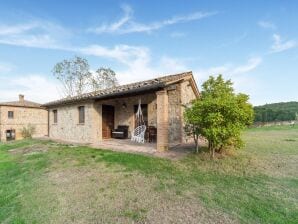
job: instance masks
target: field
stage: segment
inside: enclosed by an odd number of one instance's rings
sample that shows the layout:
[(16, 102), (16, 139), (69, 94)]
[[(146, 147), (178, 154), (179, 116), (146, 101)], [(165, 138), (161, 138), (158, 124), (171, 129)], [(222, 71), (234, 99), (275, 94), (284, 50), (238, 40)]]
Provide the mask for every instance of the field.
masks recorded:
[(244, 134), (246, 144), (245, 148), (210, 161), (208, 153), (202, 152), (197, 155), (193, 154), (179, 161), (175, 161), (147, 156), (101, 150), (85, 147), (59, 144), (49, 141), (27, 140), (14, 142), (0, 145), (0, 223), (297, 223), (298, 211), (298, 127), (271, 127), (246, 130)]

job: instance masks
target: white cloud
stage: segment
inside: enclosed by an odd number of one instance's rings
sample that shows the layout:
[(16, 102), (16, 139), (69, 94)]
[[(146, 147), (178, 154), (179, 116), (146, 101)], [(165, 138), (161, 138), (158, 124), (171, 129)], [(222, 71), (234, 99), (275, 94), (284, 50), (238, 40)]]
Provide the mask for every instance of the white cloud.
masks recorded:
[(298, 42), (296, 40), (292, 40), (284, 41), (281, 39), (280, 35), (276, 34), (273, 34), (273, 38), (274, 42), (272, 46), (271, 47), (271, 53), (280, 52), (294, 48), (298, 46)]
[(231, 74), (241, 74), (249, 72), (253, 70), (262, 62), (262, 58), (260, 57), (253, 57), (249, 59), (246, 64), (235, 67), (231, 72)]
[(117, 21), (108, 25), (107, 24), (103, 24), (99, 27), (93, 29), (89, 29), (89, 31), (97, 33), (103, 33), (105, 32), (110, 33), (114, 32), (118, 30), (132, 18), (133, 12), (132, 8), (128, 5), (127, 6), (126, 4), (121, 6), (122, 9), (124, 14), (122, 18), (121, 18)]
[(27, 24), (9, 25), (4, 24), (0, 25), (0, 35), (14, 35), (19, 34), (25, 32), (29, 30), (31, 30), (37, 27), (37, 24), (35, 23), (27, 23)]
[(160, 60), (160, 66), (162, 67), (161, 71), (162, 70), (166, 71), (170, 73), (183, 72), (187, 70), (187, 68), (185, 64), (184, 64), (182, 59), (178, 59), (167, 56), (162, 56)]
[(115, 59), (120, 62), (127, 65), (131, 63), (131, 61), (141, 59), (146, 61), (150, 53), (149, 49), (145, 47), (140, 46), (120, 45), (115, 45), (114, 47), (110, 48), (104, 46), (98, 45), (91, 45), (86, 47), (74, 49), (76, 51), (80, 52), (84, 54)]
[(51, 49), (64, 49), (62, 41), (64, 39), (66, 39), (71, 36), (71, 33), (63, 27), (48, 21), (37, 20), (21, 24), (0, 24), (0, 44), (14, 45), (17, 46), (33, 47)]
[(258, 24), (259, 26), (265, 29), (272, 29), (272, 30), (276, 29), (276, 25), (273, 23), (269, 21), (259, 21)]
[(5, 73), (9, 72), (13, 69), (13, 65), (12, 65), (8, 63), (2, 62), (0, 62), (0, 71), (1, 73)]
[(252, 57), (247, 60), (247, 62), (241, 65), (237, 65), (230, 63), (225, 64), (221, 66), (218, 66), (205, 69), (198, 69), (194, 71), (195, 77), (199, 84), (201, 84), (208, 79), (209, 76), (211, 75), (215, 76), (221, 73), (225, 79), (231, 79), (234, 84), (234, 89), (235, 87), (236, 92), (241, 92), (246, 93), (250, 95), (254, 102), (258, 97), (259, 92), (260, 93), (261, 89), (259, 81), (257, 77), (252, 75), (251, 72), (257, 68), (262, 62), (262, 57)]
[(88, 31), (99, 34), (104, 33), (117, 33), (121, 34), (132, 33), (139, 33), (143, 32), (148, 33), (152, 32), (152, 31), (160, 29), (166, 26), (193, 21), (198, 20), (215, 15), (218, 12), (197, 12), (186, 15), (180, 16), (174, 16), (171, 18), (146, 24), (137, 22), (133, 18), (133, 9), (128, 5), (122, 6), (122, 8), (124, 14), (122, 18), (115, 22), (108, 24), (104, 23), (98, 27), (93, 28), (89, 28)]
[(24, 94), (26, 99), (32, 101), (43, 103), (57, 99), (61, 98), (63, 95), (59, 94), (61, 86), (59, 83), (54, 80), (51, 80), (42, 75), (35, 74), (37, 75), (31, 74), (33, 75), (24, 75), (16, 77), (2, 78), (0, 76), (0, 102), (17, 100), (19, 94)]
[(173, 73), (182, 72), (188, 70), (186, 65), (183, 62), (183, 60), (174, 58), (167, 56), (163, 56), (156, 61), (158, 61), (155, 65), (152, 61), (151, 52), (147, 47), (141, 46), (117, 45), (111, 48), (109, 48), (99, 45), (92, 45), (84, 48), (80, 48), (75, 50), (84, 54), (113, 59), (122, 64), (123, 66), (115, 70), (119, 80), (121, 84), (143, 80), (153, 78), (159, 75), (166, 73)]
[(245, 64), (239, 65), (234, 65), (230, 63), (226, 63), (225, 65), (217, 66), (206, 69), (198, 69), (197, 71), (200, 77), (200, 79), (205, 79), (209, 77), (210, 75), (214, 75), (223, 74), (223, 75), (231, 77), (235, 77), (243, 74), (248, 73), (252, 71), (258, 67), (261, 63), (262, 62), (262, 58), (260, 57), (252, 57), (248, 59), (248, 60)]

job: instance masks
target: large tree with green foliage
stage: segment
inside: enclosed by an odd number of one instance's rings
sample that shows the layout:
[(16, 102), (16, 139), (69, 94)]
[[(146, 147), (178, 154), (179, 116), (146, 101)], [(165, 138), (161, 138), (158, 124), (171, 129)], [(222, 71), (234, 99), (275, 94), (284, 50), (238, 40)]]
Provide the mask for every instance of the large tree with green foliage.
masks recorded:
[(224, 80), (221, 74), (216, 77), (210, 76), (208, 80), (203, 83), (200, 98), (194, 101), (191, 106), (185, 110), (185, 117), (188, 125), (193, 126), (192, 130), (197, 136), (200, 135), (204, 137), (208, 140), (208, 146), (212, 158), (213, 158), (216, 150), (220, 151), (228, 146), (232, 146), (238, 148), (242, 146), (241, 136), (240, 135), (242, 130), (253, 121), (253, 107), (248, 102), (249, 96), (241, 93), (235, 94), (231, 80)]

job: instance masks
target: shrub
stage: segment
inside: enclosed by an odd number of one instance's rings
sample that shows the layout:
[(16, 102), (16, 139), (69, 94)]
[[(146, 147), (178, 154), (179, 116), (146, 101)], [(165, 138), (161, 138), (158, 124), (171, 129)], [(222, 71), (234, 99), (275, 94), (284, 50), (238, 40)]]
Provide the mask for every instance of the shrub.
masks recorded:
[(35, 126), (34, 126), (30, 124), (26, 125), (28, 126), (22, 128), (21, 133), (22, 137), (26, 139), (27, 139), (30, 138), (28, 139), (32, 138), (33, 134), (34, 135), (36, 129)]

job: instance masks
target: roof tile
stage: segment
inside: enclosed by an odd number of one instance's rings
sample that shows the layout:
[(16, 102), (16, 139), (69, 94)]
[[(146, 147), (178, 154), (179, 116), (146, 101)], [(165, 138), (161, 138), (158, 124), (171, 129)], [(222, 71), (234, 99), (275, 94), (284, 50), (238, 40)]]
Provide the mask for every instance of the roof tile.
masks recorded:
[(183, 72), (185, 73), (181, 73), (173, 75), (164, 76), (152, 79), (134, 83), (122, 85), (106, 89), (91, 92), (71, 97), (67, 97), (59, 100), (50, 102), (43, 105), (44, 106), (51, 106), (70, 103), (83, 100), (94, 99), (103, 97), (117, 94), (118, 93), (124, 93), (129, 92), (143, 88), (150, 89), (148, 88), (160, 87), (167, 84), (167, 83), (182, 79), (188, 76), (192, 76), (192, 72)]

